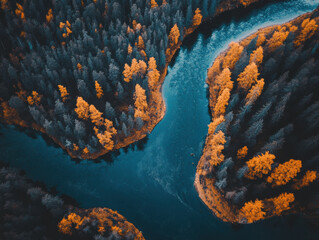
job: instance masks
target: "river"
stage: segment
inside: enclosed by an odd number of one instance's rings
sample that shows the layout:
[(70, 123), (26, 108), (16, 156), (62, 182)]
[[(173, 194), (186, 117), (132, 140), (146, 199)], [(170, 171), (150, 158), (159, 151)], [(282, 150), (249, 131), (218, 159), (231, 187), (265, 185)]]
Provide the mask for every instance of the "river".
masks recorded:
[(32, 180), (41, 181), (48, 187), (55, 187), (60, 192), (75, 198), (81, 207), (106, 207), (116, 210), (136, 226), (148, 240), (191, 239), (309, 239), (319, 239), (319, 232), (299, 216), (277, 217), (253, 224), (242, 226), (233, 226), (216, 218), (200, 200), (193, 184), (197, 164), (199, 160), (210, 120), (208, 110), (207, 87), (205, 83), (206, 73), (216, 56), (227, 47), (231, 41), (237, 41), (262, 27), (283, 23), (318, 6), (319, 0), (295, 0), (286, 2), (274, 3), (217, 24), (209, 23), (187, 39), (169, 67), (163, 87), (163, 94), (167, 109), (165, 117), (154, 129), (147, 139), (96, 161), (74, 161), (61, 149), (47, 141), (40, 135), (31, 136), (12, 127), (1, 126), (0, 144), (1, 160), (7, 162), (13, 167), (24, 170)]

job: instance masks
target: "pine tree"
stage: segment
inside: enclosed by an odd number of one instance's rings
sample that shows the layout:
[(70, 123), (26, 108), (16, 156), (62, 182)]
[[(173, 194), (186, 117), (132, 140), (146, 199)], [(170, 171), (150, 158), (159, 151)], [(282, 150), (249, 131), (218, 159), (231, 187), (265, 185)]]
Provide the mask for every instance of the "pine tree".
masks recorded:
[(99, 81), (95, 81), (95, 85), (96, 95), (98, 99), (101, 99), (103, 95), (103, 90), (99, 83), (97, 82)]
[(75, 111), (80, 119), (82, 119), (87, 120), (89, 117), (89, 105), (82, 97), (78, 97), (77, 100)]

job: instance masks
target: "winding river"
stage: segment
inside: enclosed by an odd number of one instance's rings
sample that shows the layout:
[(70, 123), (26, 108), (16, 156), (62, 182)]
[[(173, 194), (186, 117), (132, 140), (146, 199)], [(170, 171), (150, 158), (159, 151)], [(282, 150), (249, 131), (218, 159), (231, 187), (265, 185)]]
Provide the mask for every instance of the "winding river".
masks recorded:
[[(299, 15), (312, 10), (319, 4), (319, 0), (295, 0), (286, 2), (274, 3), (218, 24), (207, 23), (185, 41), (169, 69), (163, 88), (163, 94), (167, 108), (166, 116), (155, 128), (147, 139), (97, 161), (74, 161), (62, 150), (50, 144), (40, 135), (31, 136), (12, 127), (1, 126), (0, 146), (1, 160), (8, 162), (12, 166), (25, 171), (28, 177), (45, 183), (46, 187), (55, 187), (60, 192), (68, 195), (77, 200), (81, 207), (108, 207), (122, 214), (139, 229), (143, 232), (144, 236), (149, 240), (181, 239), (306, 239), (305, 234), (312, 239), (319, 239), (319, 232), (298, 215), (271, 219), (245, 226), (234, 226), (222, 222), (210, 213), (208, 209), (200, 200), (193, 184), (197, 162), (199, 160), (210, 120), (205, 80), (207, 69), (218, 54), (225, 49), (231, 41), (236, 41), (254, 32), (259, 28), (285, 22)], [(219, 25), (212, 29), (211, 25)]]

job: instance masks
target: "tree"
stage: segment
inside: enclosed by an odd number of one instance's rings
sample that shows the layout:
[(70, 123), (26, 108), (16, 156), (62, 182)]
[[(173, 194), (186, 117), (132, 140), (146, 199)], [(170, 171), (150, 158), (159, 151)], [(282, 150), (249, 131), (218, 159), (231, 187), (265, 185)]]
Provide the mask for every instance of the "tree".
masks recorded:
[(49, 10), (46, 16), (46, 20), (48, 23), (52, 21), (53, 18), (52, 9), (49, 9)]
[(101, 99), (103, 95), (103, 90), (99, 83), (97, 82), (99, 81), (95, 81), (95, 85), (96, 95), (98, 99)]
[(156, 1), (155, 0), (151, 0), (151, 8), (159, 7), (158, 6), (158, 5)]
[(263, 49), (261, 46), (259, 47), (251, 53), (250, 58), (249, 64), (253, 62), (258, 66), (262, 63), (263, 59)]
[(237, 79), (238, 84), (239, 88), (243, 89), (244, 91), (248, 91), (254, 83), (256, 83), (259, 75), (257, 65), (253, 62), (247, 66), (242, 73), (240, 73)]
[(41, 100), (41, 96), (35, 91), (32, 91), (32, 92), (31, 96), (28, 96), (27, 100), (30, 105), (35, 105), (33, 104), (37, 105), (39, 104)]
[(69, 93), (67, 91), (66, 87), (62, 86), (63, 85), (58, 85), (58, 86), (63, 103), (64, 102), (66, 101), (69, 95)]
[(148, 82), (151, 90), (152, 89), (153, 89), (159, 81), (160, 75), (159, 71), (157, 70), (157, 66), (156, 61), (154, 57), (152, 57), (149, 59), (148, 66), (148, 75), (147, 73), (148, 78)]
[(242, 158), (246, 157), (246, 156), (248, 152), (248, 148), (249, 147), (245, 146), (243, 147), (239, 149), (238, 149), (237, 153), (237, 157), (238, 159), (242, 159)]
[(214, 118), (212, 122), (210, 123), (208, 127), (209, 127), (208, 132), (210, 135), (215, 133), (216, 127), (220, 124), (225, 121), (225, 119), (223, 115), (221, 115), (217, 118)]
[(95, 107), (92, 103), (89, 107), (90, 118), (93, 124), (97, 125), (95, 126), (99, 126), (103, 125), (103, 122), (104, 120), (102, 116), (102, 112), (101, 112), (95, 108)]
[(260, 200), (256, 199), (255, 202), (251, 201), (245, 203), (241, 210), (240, 210), (242, 217), (246, 218), (248, 223), (252, 223), (261, 219), (263, 219), (266, 213), (263, 210), (263, 202)]
[(144, 42), (142, 36), (139, 36), (138, 39), (138, 49), (141, 50), (145, 49), (145, 47)]
[(75, 111), (80, 119), (82, 119), (87, 120), (89, 117), (89, 105), (82, 97), (78, 97), (77, 100)]
[(278, 186), (287, 184), (291, 179), (295, 178), (300, 171), (300, 170), (302, 166), (302, 162), (299, 160), (290, 159), (290, 160), (282, 164), (279, 164), (279, 165), (272, 173), (267, 179), (268, 184), (269, 183), (273, 183), (274, 186)]
[(201, 10), (198, 8), (195, 10), (195, 13), (192, 20), (194, 26), (197, 26), (201, 24), (202, 18)]
[(225, 88), (219, 97), (218, 97), (216, 105), (215, 104), (213, 111), (214, 109), (214, 117), (217, 117), (221, 115), (225, 114), (226, 108), (228, 104), (230, 96), (230, 90), (229, 88)]
[(168, 36), (170, 44), (171, 47), (177, 44), (180, 36), (180, 32), (178, 27), (177, 24), (173, 24), (175, 25), (171, 28), (169, 36)]
[(262, 45), (266, 40), (265, 34), (263, 33), (259, 33), (261, 34), (258, 34), (257, 42), (256, 43), (256, 47), (258, 47)]
[(138, 84), (136, 84), (135, 88), (135, 92), (134, 96), (135, 100), (134, 107), (135, 105), (135, 110), (134, 117), (136, 118), (140, 117), (143, 120), (148, 120), (149, 117), (148, 116), (147, 110), (148, 106), (146, 97), (145, 92), (145, 90)]
[(252, 179), (261, 178), (263, 174), (264, 175), (269, 173), (271, 169), (271, 165), (274, 163), (275, 155), (271, 154), (268, 151), (263, 154), (254, 157), (248, 161), (246, 163), (249, 169), (249, 171), (245, 176), (250, 179)]
[(117, 132), (115, 128), (113, 126), (113, 122), (107, 119), (105, 119), (103, 125), (104, 123), (105, 130), (103, 133), (99, 132), (98, 128), (94, 127), (94, 131), (101, 145), (107, 150), (112, 150), (114, 146), (114, 142), (112, 139), (113, 136), (117, 134)]
[(248, 105), (254, 103), (258, 98), (261, 94), (264, 86), (264, 79), (257, 80), (257, 83), (252, 87), (247, 95), (245, 101), (246, 99), (246, 105)]
[(213, 106), (214, 106), (220, 94), (227, 88), (231, 91), (233, 87), (233, 83), (231, 80), (231, 73), (229, 69), (230, 68), (226, 68), (218, 75), (213, 83), (211, 96), (210, 105)]
[(223, 68), (226, 68), (233, 69), (236, 63), (240, 57), (241, 54), (244, 48), (244, 47), (239, 44), (240, 43), (231, 42), (229, 45), (229, 49), (226, 55), (223, 60)]
[(128, 50), (127, 51), (128, 55), (132, 54), (133, 50), (132, 46), (129, 44), (128, 46)]
[(224, 156), (222, 153), (223, 148), (224, 150), (224, 145), (226, 142), (224, 133), (221, 131), (217, 132), (219, 133), (214, 134), (208, 143), (209, 149), (208, 153), (210, 156), (208, 161), (207, 162), (209, 165), (208, 171), (205, 173), (209, 173), (211, 172), (213, 167), (218, 165), (222, 162), (224, 161)]
[(309, 184), (311, 183), (317, 179), (317, 173), (316, 171), (312, 171), (308, 170), (300, 180), (296, 181), (296, 182), (293, 186), (293, 188), (299, 190), (304, 187), (311, 185)]
[(294, 40), (294, 45), (297, 47), (301, 45), (305, 40), (309, 39), (316, 33), (318, 26), (316, 23), (317, 22), (313, 19), (311, 20), (308, 18), (304, 20), (301, 25), (302, 29), (299, 35), (297, 36), (295, 42)]
[(274, 214), (279, 216), (283, 211), (286, 211), (290, 209), (291, 208), (290, 205), (293, 201), (294, 203), (295, 198), (293, 193), (282, 193), (277, 197), (270, 199), (273, 203), (274, 204), (274, 208), (273, 212)]
[(127, 64), (125, 64), (124, 67), (123, 74), (125, 83), (126, 82), (130, 82), (130, 81), (132, 78), (132, 74), (131, 67)]
[(286, 28), (282, 28), (278, 31), (275, 31), (273, 35), (267, 42), (267, 47), (268, 47), (270, 51), (274, 51), (277, 47), (281, 46), (288, 36), (289, 32), (284, 30)]

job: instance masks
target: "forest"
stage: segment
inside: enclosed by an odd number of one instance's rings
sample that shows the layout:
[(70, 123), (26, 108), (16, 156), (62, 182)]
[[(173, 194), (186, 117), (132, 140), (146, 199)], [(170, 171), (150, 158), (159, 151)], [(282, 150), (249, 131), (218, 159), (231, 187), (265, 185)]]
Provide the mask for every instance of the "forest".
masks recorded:
[(319, 7), (315, 11), (303, 15), (287, 23), (262, 29), (239, 42), (232, 42), (227, 50), (217, 57), (208, 72), (207, 81), (209, 85), (210, 109), (212, 120), (209, 126), (207, 139), (203, 154), (197, 168), (195, 184), (200, 197), (209, 208), (223, 221), (245, 223), (250, 223), (274, 216), (302, 211), (304, 214), (315, 215), (319, 197), (318, 187), (319, 129), (319, 114), (318, 101), (319, 79)]
[(255, 1), (233, 0), (217, 1), (199, 0), (153, 0), (149, 1), (135, 0), (63, 0), (45, 1), (37, 0), (13, 1), (1, 0), (1, 38), (0, 42), (1, 60), (0, 64), (1, 76), (1, 105), (0, 118), (6, 123), (34, 129), (47, 134), (74, 158), (96, 158), (114, 149), (121, 148), (146, 136), (163, 117), (165, 109), (160, 90), (166, 73), (167, 65), (185, 36), (193, 31), (203, 20), (227, 10), (246, 6)]
[(33, 182), (22, 173), (17, 170), (1, 164), (0, 169), (0, 191), (1, 195), (0, 202), (0, 238), (13, 240), (17, 239), (50, 239), (55, 240), (59, 239), (63, 240), (80, 239), (136, 239), (140, 240), (144, 239), (143, 234), (130, 223), (121, 215), (111, 209), (105, 208), (82, 209), (77, 207), (73, 200), (65, 195), (60, 196), (53, 190), (48, 192), (41, 184)]

